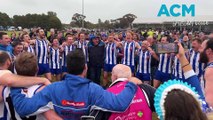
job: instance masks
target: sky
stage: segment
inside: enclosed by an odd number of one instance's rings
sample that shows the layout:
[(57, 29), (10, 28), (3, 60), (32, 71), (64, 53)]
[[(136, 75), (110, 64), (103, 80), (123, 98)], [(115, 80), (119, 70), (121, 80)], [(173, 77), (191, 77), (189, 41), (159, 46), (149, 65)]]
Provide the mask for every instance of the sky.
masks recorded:
[[(159, 11), (162, 4), (166, 4), (169, 8), (172, 4), (184, 4), (188, 5), (195, 4), (196, 16), (213, 16), (213, 0), (84, 0), (84, 14), (86, 17), (86, 21), (90, 21), (97, 24), (99, 17), (102, 21), (107, 20), (115, 19), (121, 17), (128, 13), (136, 14), (137, 18), (135, 22), (147, 21), (151, 20), (152, 21), (157, 21), (163, 18), (156, 17)], [(28, 13), (36, 13), (38, 14), (45, 13), (45, 14), (49, 11), (53, 11), (57, 13), (57, 15), (62, 22), (63, 23), (70, 23), (73, 14), (78, 13), (82, 13), (82, 0), (0, 0), (0, 12), (5, 12), (11, 17), (14, 15), (24, 15)], [(174, 19), (179, 19), (177, 18), (171, 18)], [(168, 19), (164, 17), (164, 19)]]

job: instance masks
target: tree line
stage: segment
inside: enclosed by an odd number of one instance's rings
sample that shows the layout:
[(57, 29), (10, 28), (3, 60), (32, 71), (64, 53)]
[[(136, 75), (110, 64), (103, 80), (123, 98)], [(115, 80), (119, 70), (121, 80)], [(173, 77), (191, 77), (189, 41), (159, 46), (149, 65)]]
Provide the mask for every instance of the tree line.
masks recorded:
[[(41, 27), (47, 29), (54, 28), (59, 29), (63, 29), (64, 26), (63, 25), (55, 12), (50, 11), (46, 13), (48, 14), (29, 14), (31, 13), (24, 15), (15, 15), (11, 18), (5, 13), (0, 12), (0, 26), (2, 26), (6, 28), (8, 26), (14, 26), (16, 27), (21, 26), (22, 28), (26, 28)], [(130, 27), (131, 29), (133, 21), (138, 17), (136, 16), (135, 15), (130, 13), (123, 16), (119, 18), (115, 19), (107, 20), (103, 21), (100, 19), (98, 19), (98, 23), (95, 24), (89, 21), (85, 21), (86, 16), (78, 13), (76, 13), (72, 16), (70, 24), (68, 26), (72, 27), (76, 27), (81, 28), (83, 24), (84, 29), (85, 28), (92, 29), (96, 28), (101, 29), (112, 29), (121, 28), (121, 29)]]
[(16, 27), (21, 26), (22, 28), (26, 28), (41, 27), (46, 29), (55, 28), (60, 29), (62, 28), (62, 24), (60, 20), (55, 12), (49, 12), (46, 14), (34, 14), (18, 15), (14, 15), (13, 18), (11, 18), (5, 13), (1, 13), (0, 11), (0, 26), (6, 27), (9, 26), (14, 26)]
[(132, 28), (132, 25), (133, 21), (138, 17), (135, 15), (130, 13), (125, 15), (121, 17), (116, 19), (106, 20), (103, 22), (99, 17), (98, 22), (97, 24), (92, 23), (88, 21), (85, 21), (86, 16), (78, 13), (76, 13), (72, 16), (72, 20), (70, 24), (73, 27), (82, 27), (82, 22), (84, 22), (84, 27), (86, 28), (90, 28), (90, 29), (94, 28), (103, 29), (111, 29), (122, 28), (120, 29), (128, 28)]

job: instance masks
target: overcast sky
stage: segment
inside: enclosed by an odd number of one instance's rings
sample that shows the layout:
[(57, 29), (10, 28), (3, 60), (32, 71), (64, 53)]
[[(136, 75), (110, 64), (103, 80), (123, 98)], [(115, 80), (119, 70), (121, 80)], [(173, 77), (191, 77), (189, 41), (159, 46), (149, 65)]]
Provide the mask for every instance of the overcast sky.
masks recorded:
[[(84, 0), (85, 5), (84, 3), (85, 9), (84, 13), (86, 16), (86, 20), (92, 22), (97, 23), (99, 18), (103, 21), (107, 19), (108, 20), (118, 18), (128, 13), (132, 13), (139, 17), (135, 20), (139, 22), (144, 19), (149, 18), (155, 19), (159, 19), (157, 16), (158, 13), (160, 8), (163, 3), (167, 4), (168, 6), (175, 3), (191, 5), (189, 4), (195, 4), (196, 8), (196, 16), (203, 15), (213, 15), (213, 0)], [(76, 13), (81, 13), (82, 11), (82, 0), (0, 0), (0, 12), (4, 12), (6, 13), (11, 17), (14, 15), (24, 15), (28, 13), (39, 13), (37, 14), (45, 13), (45, 14), (49, 11), (53, 11), (57, 13), (57, 15), (62, 22), (63, 23), (70, 23), (73, 14)]]

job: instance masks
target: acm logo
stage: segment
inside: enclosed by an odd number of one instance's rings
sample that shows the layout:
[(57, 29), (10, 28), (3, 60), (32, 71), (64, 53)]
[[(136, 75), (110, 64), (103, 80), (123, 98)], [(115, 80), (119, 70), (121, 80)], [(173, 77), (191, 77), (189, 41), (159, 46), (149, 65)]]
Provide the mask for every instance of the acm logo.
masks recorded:
[(189, 6), (188, 6), (185, 4), (179, 5), (181, 4), (173, 4), (173, 5), (169, 7), (165, 4), (162, 4), (162, 5), (159, 11), (157, 16), (159, 17), (163, 16), (172, 17), (170, 16), (175, 17), (182, 17), (180, 16), (185, 17), (187, 15), (191, 16), (192, 17), (196, 16), (195, 15), (195, 6), (196, 5), (192, 4)]

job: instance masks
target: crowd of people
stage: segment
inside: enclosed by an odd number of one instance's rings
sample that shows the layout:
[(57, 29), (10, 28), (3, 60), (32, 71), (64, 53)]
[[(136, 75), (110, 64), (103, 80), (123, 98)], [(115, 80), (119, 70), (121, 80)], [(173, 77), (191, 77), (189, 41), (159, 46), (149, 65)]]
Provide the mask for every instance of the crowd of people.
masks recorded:
[[(170, 30), (158, 30), (132, 31), (128, 30), (119, 32), (107, 31), (69, 31), (63, 32), (50, 29), (50, 36), (40, 27), (30, 32), (26, 31), (21, 31), (18, 37), (14, 34), (10, 37), (7, 33), (0, 32), (0, 91), (3, 96), (0, 96), (1, 107), (0, 111), (3, 119), (71, 119), (75, 120), (85, 117), (94, 117), (101, 120), (108, 119), (133, 119), (152, 120), (152, 112), (156, 112), (160, 119), (173, 120), (173, 119), (190, 120), (207, 120), (206, 114), (212, 112), (213, 100), (212, 78), (213, 64), (213, 33), (207, 34), (202, 32), (198, 32)], [(178, 45), (178, 53), (157, 53), (155, 45), (160, 44), (174, 43)], [(10, 88), (10, 86), (17, 87), (26, 87), (24, 88)], [(49, 81), (59, 81), (51, 84)], [(172, 102), (177, 100), (176, 105)], [(44, 77), (34, 77), (44, 75)]]

